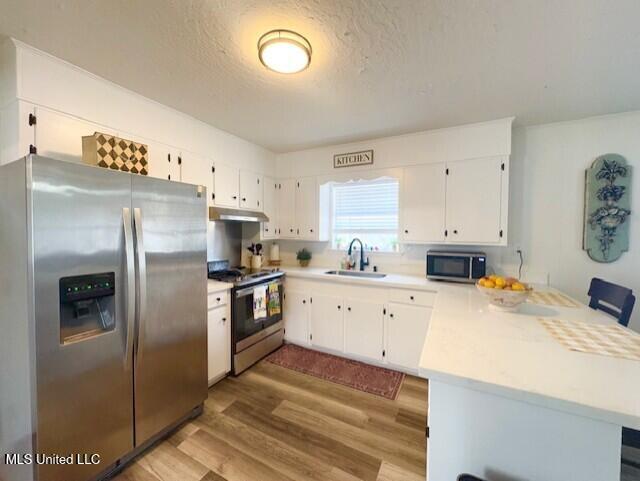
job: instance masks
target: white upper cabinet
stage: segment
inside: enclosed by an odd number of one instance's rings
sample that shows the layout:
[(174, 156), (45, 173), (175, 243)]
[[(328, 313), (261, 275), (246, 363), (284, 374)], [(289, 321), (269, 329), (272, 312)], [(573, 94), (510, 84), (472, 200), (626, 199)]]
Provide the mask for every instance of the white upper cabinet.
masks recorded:
[[(329, 185), (319, 186), (315, 177), (295, 179), (284, 179), (272, 181), (275, 186), (275, 190), (277, 210), (277, 228), (273, 228), (275, 221), (265, 224), (264, 228), (273, 229), (273, 237), (263, 229), (262, 238), (276, 238), (321, 241), (329, 240)], [(272, 201), (266, 198), (272, 194), (270, 185), (265, 185), (264, 195), (266, 205)]]
[(310, 339), (311, 345), (342, 352), (344, 349), (344, 331), (343, 298), (329, 295), (313, 294), (310, 299)]
[(207, 190), (208, 203), (213, 204), (213, 196), (212, 198), (213, 187), (212, 162), (205, 158), (192, 153), (183, 151), (180, 155), (179, 160), (181, 171), (181, 181), (187, 183), (204, 186)]
[(307, 178), (302, 178), (296, 181), (295, 203), (296, 235), (299, 239), (313, 240), (317, 238), (318, 210), (319, 210), (317, 184), (315, 176)]
[(279, 182), (278, 205), (279, 216), (278, 221), (278, 235), (282, 238), (297, 238), (296, 229), (296, 194), (297, 184), (295, 179), (284, 179)]
[(35, 107), (36, 120), (35, 129), (35, 146), (39, 155), (61, 160), (76, 162), (82, 162), (82, 137), (94, 135), (95, 131), (117, 136), (118, 133), (104, 126), (79, 119), (72, 116), (39, 107)]
[(268, 177), (264, 177), (263, 187), (264, 191), (263, 211), (270, 221), (262, 223), (261, 230), (261, 239), (265, 240), (270, 239), (274, 239), (278, 237), (278, 191), (278, 183), (274, 178)]
[(263, 211), (263, 176), (251, 171), (241, 170), (239, 175), (240, 189), (240, 201), (239, 206), (244, 209)]
[(446, 187), (446, 220), (447, 242), (463, 244), (506, 244), (506, 211), (508, 200), (508, 178), (505, 157), (491, 157), (493, 158), (474, 159), (451, 162), (447, 163), (448, 173)]
[(361, 357), (382, 361), (383, 357), (384, 315), (384, 303), (380, 302), (355, 299), (345, 299), (346, 310), (344, 314), (345, 336), (345, 351)]
[(403, 179), (401, 187), (400, 220), (401, 218), (400, 237), (403, 242), (428, 243), (445, 242), (445, 224), (446, 168), (445, 163), (434, 163), (404, 168)]
[(167, 145), (135, 136), (131, 134), (122, 133), (123, 137), (128, 138), (147, 145), (148, 151), (148, 175), (155, 178), (176, 181), (180, 181), (180, 177), (181, 169), (179, 163), (179, 153), (173, 148)]
[(233, 207), (239, 207), (239, 169), (230, 165), (219, 162), (214, 162), (214, 204), (219, 206), (235, 208)]

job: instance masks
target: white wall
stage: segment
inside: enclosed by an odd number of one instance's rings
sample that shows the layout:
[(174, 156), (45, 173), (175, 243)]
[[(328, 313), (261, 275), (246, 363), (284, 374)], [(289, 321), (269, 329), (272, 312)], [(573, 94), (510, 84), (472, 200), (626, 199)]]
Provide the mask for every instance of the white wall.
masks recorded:
[[(598, 117), (569, 122), (514, 128), (510, 168), (509, 246), (485, 248), (491, 265), (496, 271), (511, 275), (517, 275), (519, 262), (516, 251), (519, 246), (524, 252), (523, 278), (537, 282), (546, 282), (586, 302), (589, 282), (595, 276), (629, 287), (640, 297), (640, 225), (636, 217), (640, 209), (640, 112)], [(375, 152), (375, 168), (450, 160), (443, 157), (452, 143), (460, 143), (453, 157), (479, 152), (477, 156), (509, 153), (509, 146), (501, 133), (500, 120), (496, 122), (344, 145), (340, 145), (278, 155), (278, 172), (282, 177), (331, 174), (333, 154), (372, 148)], [(635, 168), (632, 190), (632, 214), (630, 218), (630, 250), (616, 262), (603, 264), (592, 261), (582, 249), (584, 194), (584, 173), (596, 157), (606, 153), (620, 153)], [(429, 246), (407, 246), (402, 255), (372, 254), (372, 263), (389, 272), (424, 274), (424, 255)], [(281, 255), (285, 264), (295, 264), (295, 251), (303, 246), (311, 249), (314, 255), (312, 266), (335, 266), (343, 254), (329, 249), (328, 244), (278, 240), (281, 246)], [(630, 325), (640, 332), (640, 300)]]
[[(278, 175), (282, 177), (299, 177), (319, 175), (327, 175), (335, 173), (357, 172), (361, 170), (380, 169), (410, 165), (504, 155), (509, 155), (511, 151), (511, 118), (451, 128), (420, 132), (412, 134), (381, 138), (361, 142), (335, 145), (281, 154), (277, 156)], [(333, 169), (333, 155), (374, 148), (374, 166), (353, 167)]]
[(14, 75), (13, 71), (17, 71), (17, 83), (14, 95), (22, 102), (42, 106), (76, 116), (81, 119), (110, 127), (113, 131), (123, 132), (135, 138), (139, 137), (158, 142), (208, 158), (264, 173), (275, 170), (275, 154), (263, 148), (126, 89), (34, 48), (12, 39), (6, 39), (0, 46), (0, 80), (9, 86), (0, 89), (0, 102), (13, 91), (10, 82)]
[[(521, 244), (526, 256), (525, 274), (537, 278), (548, 275), (550, 284), (586, 302), (590, 278), (597, 276), (633, 289), (638, 298), (640, 294), (640, 223), (637, 218), (640, 210), (640, 111), (623, 114), (597, 117), (583, 120), (522, 128), (515, 130), (511, 166), (510, 244)], [(584, 173), (595, 158), (606, 153), (622, 154), (633, 167), (632, 201), (630, 223), (630, 249), (618, 261), (606, 264), (593, 262), (582, 248), (584, 193)], [(511, 270), (515, 261), (512, 249), (502, 249), (502, 265)], [(640, 301), (636, 306), (631, 326), (640, 331)]]
[[(368, 172), (412, 165), (494, 156), (509, 155), (511, 151), (511, 130), (512, 118), (498, 120), (450, 128), (421, 132), (405, 135), (381, 138), (361, 142), (336, 145), (282, 154), (277, 156), (277, 172), (279, 177), (295, 177), (318, 176), (325, 178), (351, 175), (355, 178), (364, 171)], [(434, 246), (405, 245), (400, 254), (370, 254), (371, 265), (376, 265), (382, 270), (390, 272), (424, 275), (426, 250)], [(344, 253), (331, 250), (329, 243), (315, 243), (283, 240), (279, 242), (281, 246), (281, 256), (285, 264), (295, 264), (295, 252), (304, 246), (313, 252), (312, 264), (317, 266), (336, 267)], [(374, 149), (374, 164), (369, 166), (333, 169), (333, 155), (367, 149)], [(257, 237), (257, 229), (246, 228), (245, 235), (253, 236), (253, 242)], [(482, 249), (487, 252), (495, 252), (497, 248), (491, 247)]]

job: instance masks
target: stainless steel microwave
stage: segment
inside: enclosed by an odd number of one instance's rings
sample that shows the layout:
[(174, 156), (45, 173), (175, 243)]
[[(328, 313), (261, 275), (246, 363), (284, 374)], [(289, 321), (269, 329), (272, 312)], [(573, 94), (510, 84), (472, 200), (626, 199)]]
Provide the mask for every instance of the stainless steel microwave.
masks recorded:
[(426, 277), (431, 279), (472, 283), (486, 274), (486, 254), (483, 252), (458, 252), (435, 250), (428, 250), (426, 257)]

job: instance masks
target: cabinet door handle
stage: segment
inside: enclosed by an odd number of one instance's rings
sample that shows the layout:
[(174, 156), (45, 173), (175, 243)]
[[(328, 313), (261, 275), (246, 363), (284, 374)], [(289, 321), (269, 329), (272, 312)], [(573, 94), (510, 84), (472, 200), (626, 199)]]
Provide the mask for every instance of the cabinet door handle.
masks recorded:
[(346, 309), (350, 312), (351, 311), (351, 307), (349, 307)]
[(246, 202), (246, 198), (244, 196), (242, 199), (243, 202)]
[(310, 232), (313, 233), (313, 229), (310, 229)]
[(217, 302), (220, 302), (221, 300), (220, 296), (219, 298), (218, 296), (216, 299)]
[(453, 232), (454, 234), (458, 234), (458, 230), (453, 230)]
[(394, 314), (392, 313), (389, 314), (390, 318), (394, 318)]
[(340, 304), (339, 306), (338, 304), (337, 309), (340, 310), (341, 308)]
[(303, 300), (303, 304), (306, 304), (306, 300)]
[(410, 300), (413, 301), (414, 300), (414, 296), (412, 296), (414, 295), (410, 296)]
[(232, 199), (235, 200), (237, 199), (237, 196), (234, 195), (233, 197), (232, 195)]
[(408, 234), (409, 232), (406, 228), (404, 231), (405, 234)]

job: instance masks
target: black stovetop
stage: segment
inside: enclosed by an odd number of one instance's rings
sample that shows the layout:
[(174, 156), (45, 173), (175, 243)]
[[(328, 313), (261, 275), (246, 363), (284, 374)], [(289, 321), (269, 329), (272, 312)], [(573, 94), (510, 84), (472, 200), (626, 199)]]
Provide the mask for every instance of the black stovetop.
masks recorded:
[(208, 271), (208, 278), (219, 281), (232, 283), (237, 287), (249, 284), (254, 284), (260, 281), (270, 281), (277, 278), (282, 277), (284, 273), (275, 268), (266, 268), (258, 270), (252, 270), (241, 266), (239, 267), (229, 268), (229, 261), (214, 261), (207, 263)]

